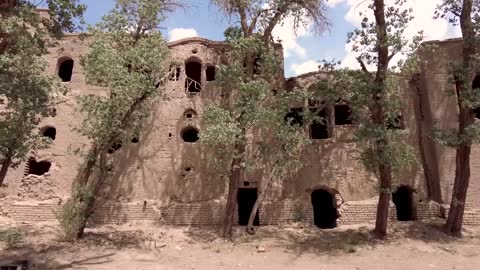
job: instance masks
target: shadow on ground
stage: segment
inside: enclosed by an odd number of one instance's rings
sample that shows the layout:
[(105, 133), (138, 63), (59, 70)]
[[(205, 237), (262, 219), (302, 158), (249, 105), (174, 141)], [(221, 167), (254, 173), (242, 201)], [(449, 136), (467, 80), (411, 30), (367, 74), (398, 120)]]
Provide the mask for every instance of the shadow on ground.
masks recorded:
[[(393, 244), (406, 239), (415, 240), (420, 240), (427, 243), (447, 244), (455, 242), (461, 242), (470, 237), (467, 231), (465, 239), (460, 239), (448, 236), (442, 230), (443, 221), (433, 220), (426, 222), (415, 221), (413, 222), (396, 222), (389, 225), (389, 237), (384, 240), (375, 239), (372, 234), (373, 226), (369, 225), (341, 226), (334, 229), (320, 229), (314, 226), (299, 223), (283, 227), (277, 226), (263, 226), (258, 228), (256, 235), (250, 236), (244, 232), (245, 227), (235, 227), (234, 231), (235, 235), (234, 244), (251, 246), (255, 248), (259, 246), (283, 248), (286, 252), (299, 256), (306, 253), (334, 255), (336, 253), (352, 253), (362, 249), (372, 249), (379, 245), (384, 245)], [(188, 236), (195, 241), (203, 243), (209, 243), (220, 242), (218, 233), (219, 229), (214, 227), (191, 227), (186, 232)]]
[[(463, 240), (447, 236), (440, 228), (444, 221), (436, 220), (425, 222), (403, 222), (391, 223), (389, 227), (389, 237), (383, 241), (375, 239), (371, 233), (373, 226), (369, 225), (341, 226), (335, 229), (323, 230), (311, 225), (298, 223), (282, 226), (263, 226), (258, 228), (256, 235), (252, 236), (245, 233), (245, 227), (234, 227), (234, 242), (228, 242), (219, 237), (219, 227), (213, 226), (191, 227), (143, 227), (119, 228), (112, 226), (87, 230), (84, 239), (74, 244), (63, 242), (59, 242), (55, 235), (55, 227), (44, 227), (40, 229), (27, 226), (23, 227), (28, 236), (27, 242), (20, 248), (16, 250), (4, 251), (0, 252), (0, 265), (10, 262), (27, 260), (36, 264), (32, 269), (43, 270), (75, 268), (88, 269), (88, 265), (100, 265), (110, 263), (118, 252), (130, 249), (142, 250), (147, 251), (164, 247), (177, 248), (178, 242), (183, 248), (188, 249), (185, 245), (198, 245), (205, 249), (209, 248), (216, 252), (223, 250), (239, 248), (250, 249), (254, 252), (261, 247), (267, 251), (271, 249), (280, 249), (284, 252), (298, 257), (304, 254), (325, 255), (340, 255), (346, 253), (352, 253), (366, 249), (374, 249), (378, 246), (395, 245), (402, 245), (405, 241), (418, 240), (447, 251), (452, 252), (449, 248), (451, 244), (471, 243), (472, 239), (478, 241), (478, 231), (466, 229)], [(95, 251), (88, 254), (83, 254), (82, 250)]]

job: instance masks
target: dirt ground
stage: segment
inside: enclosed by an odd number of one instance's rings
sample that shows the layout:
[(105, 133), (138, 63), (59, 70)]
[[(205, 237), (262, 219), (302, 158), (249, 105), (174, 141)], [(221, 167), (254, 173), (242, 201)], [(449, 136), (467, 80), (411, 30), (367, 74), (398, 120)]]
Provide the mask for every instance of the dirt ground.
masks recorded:
[(343, 226), (330, 230), (321, 230), (313, 226), (301, 224), (293, 224), (286, 226), (262, 226), (255, 237), (245, 235), (242, 227), (235, 228), (235, 242), (226, 242), (217, 237), (217, 228), (197, 227), (166, 227), (143, 224), (134, 224), (119, 226), (106, 226), (88, 229), (85, 239), (75, 244), (58, 242), (58, 228), (51, 224), (24, 224), (0, 223), (0, 227), (11, 226), (19, 226), (25, 233), (25, 241), (20, 248), (13, 250), (0, 250), (0, 265), (15, 261), (30, 260), (30, 269), (50, 270), (55, 269), (140, 269), (144, 270), (157, 269), (188, 269), (192, 270), (231, 269), (280, 269), (353, 270), (466, 269), (471, 270), (480, 269), (480, 228), (466, 228), (462, 239), (451, 238), (443, 234), (439, 229), (440, 220), (427, 223), (413, 222), (396, 223), (389, 227), (390, 237), (383, 242), (372, 239), (370, 235), (371, 225)]

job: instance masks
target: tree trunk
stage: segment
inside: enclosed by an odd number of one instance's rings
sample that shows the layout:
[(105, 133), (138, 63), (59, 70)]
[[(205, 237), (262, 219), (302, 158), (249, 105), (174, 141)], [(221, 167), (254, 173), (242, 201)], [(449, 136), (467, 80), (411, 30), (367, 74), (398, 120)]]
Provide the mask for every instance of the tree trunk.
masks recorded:
[(445, 228), (446, 232), (451, 235), (456, 236), (461, 236), (462, 225), (466, 199), (470, 176), (470, 154), (471, 146), (463, 146), (458, 148), (456, 152), (456, 173), (454, 185), (452, 195), (451, 203)]
[[(95, 184), (92, 185), (89, 181), (92, 174), (94, 172), (97, 161), (97, 158), (101, 151), (98, 146), (94, 145), (87, 161), (84, 168), (83, 167), (78, 176), (77, 182), (76, 189), (89, 186), (95, 190), (91, 191), (95, 194), (97, 189)], [(88, 219), (90, 217), (94, 204), (95, 200), (93, 198), (87, 202), (83, 202), (83, 198), (79, 197), (77, 193), (77, 197), (73, 198), (76, 206), (79, 207), (82, 203), (86, 203), (86, 207), (84, 212), (77, 211), (77, 215), (81, 215), (77, 219), (79, 220), (80, 224), (76, 233), (76, 239), (82, 238), (85, 230)]]
[(380, 177), (380, 194), (378, 203), (377, 208), (376, 222), (374, 232), (375, 236), (381, 239), (385, 238), (386, 234), (387, 234), (388, 216), (391, 197), (391, 186), (392, 182), (391, 171), (388, 166), (383, 165), (379, 167)]
[[(377, 36), (378, 58), (377, 69), (375, 77), (375, 88), (372, 94), (372, 98), (375, 102), (371, 112), (372, 121), (379, 126), (385, 126), (385, 122), (384, 109), (382, 105), (382, 98), (386, 89), (386, 83), (389, 61), (390, 61), (389, 52), (389, 48), (387, 30), (387, 26), (385, 18), (385, 9), (384, 0), (374, 0), (374, 14), (377, 27)], [(381, 239), (385, 237), (387, 232), (389, 206), (390, 204), (392, 179), (391, 172), (391, 167), (387, 160), (385, 163), (379, 165), (378, 169), (380, 184), (380, 192), (379, 201), (377, 207), (376, 223), (374, 231), (374, 235)], [(379, 139), (376, 143), (376, 150), (380, 157), (382, 156), (384, 149), (388, 147), (388, 142), (383, 139)]]
[(7, 157), (2, 163), (2, 166), (0, 170), (0, 187), (2, 187), (7, 174), (9, 168), (11, 164), (11, 157)]
[(223, 223), (223, 237), (227, 239), (232, 239), (232, 229), (234, 220), (234, 216), (237, 204), (238, 190), (239, 185), (241, 176), (241, 170), (240, 166), (242, 159), (238, 157), (233, 159), (229, 177), (229, 188)]
[[(89, 218), (93, 212), (92, 209), (93, 209), (95, 200), (92, 197), (87, 203), (86, 210), (85, 208), (85, 213), (81, 213), (84, 215), (82, 216), (81, 217), (81, 221), (76, 234), (76, 238), (77, 240), (82, 238), (84, 234), (85, 229)], [(77, 198), (74, 200), (77, 200), (77, 204), (78, 206), (81, 202), (80, 199), (82, 198)]]
[(461, 232), (465, 207), (467, 193), (470, 177), (470, 159), (471, 145), (472, 141), (464, 130), (473, 124), (473, 112), (470, 104), (465, 104), (463, 97), (471, 96), (472, 87), (471, 80), (474, 74), (473, 69), (476, 47), (474, 26), (473, 25), (471, 16), (473, 3), (473, 0), (463, 0), (462, 9), (460, 16), (460, 23), (463, 39), (463, 69), (464, 73), (456, 79), (456, 87), (459, 112), (459, 124), (458, 135), (463, 140), (456, 150), (456, 170), (455, 179), (450, 208), (445, 228), (447, 233), (454, 236), (461, 236)]
[(275, 169), (273, 169), (270, 173), (269, 177), (267, 178), (267, 182), (265, 186), (264, 186), (253, 207), (250, 215), (249, 218), (247, 226), (246, 231), (248, 234), (253, 235), (256, 233), (255, 228), (253, 224), (258, 210), (260, 205), (261, 205), (267, 194), (273, 184), (274, 180), (274, 175)]

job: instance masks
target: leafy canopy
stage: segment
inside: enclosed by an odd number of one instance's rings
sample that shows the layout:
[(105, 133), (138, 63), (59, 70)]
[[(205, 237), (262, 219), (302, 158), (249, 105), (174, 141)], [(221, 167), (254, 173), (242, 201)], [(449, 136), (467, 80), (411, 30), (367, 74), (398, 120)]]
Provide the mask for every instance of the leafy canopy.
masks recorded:
[[(372, 20), (369, 14), (362, 13), (363, 19), (360, 28), (356, 29), (347, 36), (352, 46), (362, 70), (351, 70), (347, 68), (337, 68), (335, 63), (326, 62), (321, 66), (321, 70), (329, 74), (328, 79), (317, 84), (316, 91), (319, 99), (323, 99), (332, 106), (340, 101), (346, 102), (350, 105), (354, 119), (358, 126), (355, 132), (355, 139), (361, 150), (361, 159), (368, 170), (377, 173), (380, 166), (386, 166), (397, 172), (411, 164), (415, 159), (414, 149), (407, 142), (409, 132), (402, 127), (403, 116), (402, 108), (404, 108), (402, 93), (404, 79), (402, 75), (409, 74), (415, 71), (417, 62), (415, 53), (423, 37), (421, 32), (412, 39), (405, 37), (405, 31), (413, 17), (411, 15), (412, 10), (403, 8), (404, 0), (395, 0), (393, 4), (385, 8), (385, 36), (381, 39), (379, 33), (380, 29), (376, 20)], [(380, 60), (379, 56), (382, 49), (386, 52), (386, 57)], [(374, 4), (370, 3), (368, 8), (371, 12), (375, 9)], [(396, 64), (390, 64), (397, 56), (401, 56)], [(406, 62), (400, 58), (408, 58)]]
[(169, 51), (164, 38), (157, 29), (160, 22), (164, 19), (164, 15), (170, 5), (165, 5), (165, 1), (123, 0), (117, 2), (115, 9), (103, 18), (102, 22), (89, 29), (93, 36), (93, 40), (88, 55), (83, 59), (82, 63), (85, 68), (87, 83), (100, 86), (106, 91), (101, 94), (84, 96), (80, 97), (80, 106), (86, 117), (80, 132), (102, 148), (108, 150), (113, 144), (126, 143), (139, 134), (144, 120), (148, 117), (152, 105), (161, 94), (170, 63)]
[[(231, 158), (239, 158), (243, 161), (240, 166), (249, 170), (260, 169), (274, 169), (279, 178), (285, 176), (286, 171), (296, 168), (301, 165), (298, 161), (301, 152), (308, 141), (301, 127), (291, 125), (284, 120), (291, 104), (305, 101), (306, 93), (298, 89), (292, 92), (281, 91), (275, 95), (272, 90), (271, 80), (278, 74), (280, 62), (273, 49), (265, 46), (261, 39), (256, 36), (245, 38), (240, 36), (234, 27), (226, 31), (227, 39), (230, 49), (230, 63), (219, 67), (216, 80), (223, 93), (224, 98), (208, 105), (205, 110), (203, 117), (205, 128), (201, 135), (201, 141), (211, 152), (210, 161), (221, 175), (226, 176), (230, 168)], [(245, 59), (251, 55), (255, 55), (257, 59), (253, 79), (246, 70)], [(237, 145), (248, 145), (249, 151), (243, 151)]]
[(48, 47), (54, 44), (56, 38), (60, 37), (64, 31), (73, 31), (78, 29), (78, 23), (85, 8), (75, 0), (46, 0), (50, 17), (41, 17), (37, 11), (34, 1), (20, 1), (3, 2), (0, 17), (0, 98), (3, 104), (0, 108), (0, 161), (11, 161), (13, 166), (18, 165), (25, 157), (29, 150), (35, 150), (47, 147), (49, 140), (43, 138), (34, 130), (43, 117), (49, 116), (52, 111), (48, 109), (53, 105), (58, 90), (62, 89), (55, 79), (45, 74), (46, 61), (43, 57), (47, 52)]

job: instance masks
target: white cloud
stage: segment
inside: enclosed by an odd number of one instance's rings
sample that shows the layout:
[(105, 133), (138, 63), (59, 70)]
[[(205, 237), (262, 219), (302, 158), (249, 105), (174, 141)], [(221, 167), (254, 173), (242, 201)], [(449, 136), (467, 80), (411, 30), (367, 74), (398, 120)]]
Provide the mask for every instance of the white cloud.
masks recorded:
[(345, 1), (346, 0), (327, 0), (327, 4), (328, 6), (333, 7)]
[[(445, 20), (439, 19), (437, 20), (433, 19), (434, 12), (436, 7), (442, 0), (406, 0), (405, 8), (412, 7), (414, 19), (410, 23), (404, 34), (407, 39), (410, 39), (423, 29), (426, 40), (445, 39), (450, 37), (459, 31), (449, 31), (449, 23)], [(345, 15), (345, 20), (356, 27), (359, 27), (363, 17), (358, 14), (362, 12), (367, 15), (370, 20), (374, 19), (372, 10), (368, 10), (369, 1), (357, 0), (329, 0), (332, 2), (328, 5), (335, 5), (344, 1), (350, 7)], [(347, 54), (342, 62), (342, 66), (354, 68), (360, 68), (355, 58), (356, 56), (352, 51), (352, 47), (347, 44), (346, 47)], [(394, 4), (394, 0), (387, 0), (385, 4), (390, 5)], [(392, 61), (401, 59), (398, 57)]]
[(298, 64), (293, 64), (292, 63), (291, 68), (295, 75), (298, 75), (319, 70), (319, 62), (312, 60), (311, 60)]
[(282, 24), (277, 25), (274, 29), (272, 33), (274, 40), (281, 40), (282, 45), (284, 50), (284, 56), (289, 57), (293, 55), (297, 56), (301, 58), (305, 58), (307, 54), (306, 49), (299, 44), (298, 39), (302, 37), (308, 36), (311, 25), (310, 24), (299, 26), (295, 33), (294, 28), (294, 19), (291, 17), (287, 17)]
[(169, 38), (169, 41), (173, 41), (189, 37), (197, 37), (199, 36), (196, 30), (192, 28), (175, 28), (168, 31)]

